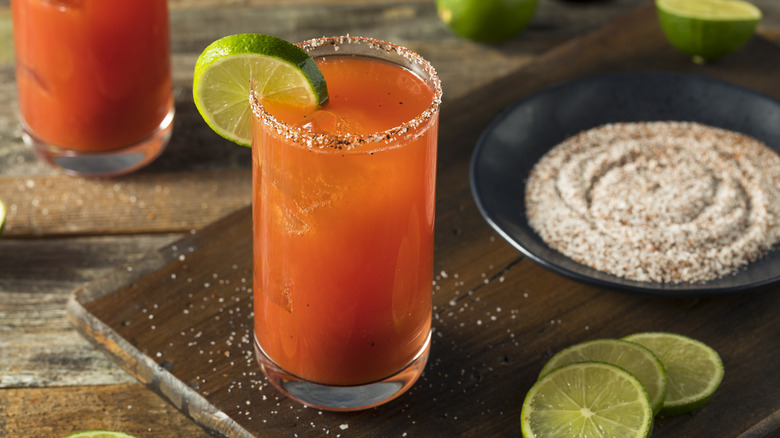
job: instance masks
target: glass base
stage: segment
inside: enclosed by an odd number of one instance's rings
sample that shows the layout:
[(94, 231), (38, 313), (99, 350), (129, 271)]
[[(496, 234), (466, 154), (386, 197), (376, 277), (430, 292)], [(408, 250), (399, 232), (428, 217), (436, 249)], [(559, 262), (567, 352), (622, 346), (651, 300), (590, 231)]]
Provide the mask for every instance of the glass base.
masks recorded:
[(169, 112), (157, 128), (149, 137), (135, 144), (121, 148), (103, 152), (86, 152), (64, 149), (47, 143), (36, 137), (34, 133), (23, 123), (22, 137), (25, 144), (29, 147), (43, 160), (49, 164), (69, 174), (87, 177), (110, 177), (129, 173), (145, 166), (153, 161), (163, 152), (169, 141), (173, 128), (174, 108), (172, 104)]
[(411, 362), (399, 372), (384, 379), (362, 385), (346, 386), (333, 386), (321, 384), (305, 380), (289, 373), (278, 366), (265, 354), (259, 345), (256, 338), (254, 343), (256, 356), (263, 371), (271, 383), (286, 396), (299, 402), (314, 408), (332, 411), (354, 411), (366, 409), (386, 403), (396, 398), (408, 390), (417, 380), (421, 376), (429, 356), (431, 338), (430, 333), (425, 343), (419, 352)]

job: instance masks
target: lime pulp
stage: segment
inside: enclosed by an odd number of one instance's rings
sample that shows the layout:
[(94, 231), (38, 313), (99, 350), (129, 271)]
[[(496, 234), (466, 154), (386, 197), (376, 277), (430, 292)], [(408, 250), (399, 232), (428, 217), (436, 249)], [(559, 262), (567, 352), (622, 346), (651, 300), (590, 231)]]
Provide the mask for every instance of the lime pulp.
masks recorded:
[(238, 34), (220, 38), (207, 46), (196, 61), (193, 83), (193, 98), (199, 113), (211, 128), (221, 136), (240, 145), (249, 146), (251, 142), (251, 117), (250, 96), (253, 92), (262, 100), (272, 100), (295, 106), (316, 107), (323, 105), (328, 99), (327, 85), (321, 72), (312, 58), (298, 46), (273, 36), (258, 34)]
[(552, 371), (536, 382), (527, 394), (521, 412), (523, 438), (559, 437), (564, 438), (581, 438), (597, 436), (644, 438), (651, 434), (653, 423), (653, 410), (645, 389), (639, 380), (629, 372), (614, 365), (598, 362), (580, 362), (563, 366)]
[(667, 389), (667, 380), (665, 367), (655, 354), (642, 345), (627, 341), (614, 339), (600, 339), (584, 342), (574, 345), (560, 351), (549, 360), (540, 373), (540, 379), (557, 368), (572, 363), (591, 361), (605, 362), (621, 367), (636, 376), (644, 386), (653, 407), (653, 412), (658, 413), (663, 405)]
[(656, 7), (660, 23), (664, 33), (671, 44), (679, 50), (700, 62), (717, 60), (741, 48), (753, 35), (762, 16), (761, 11), (751, 3), (740, 0), (656, 0)]
[(704, 405), (711, 397), (721, 382), (724, 375), (724, 368), (721, 358), (715, 350), (701, 342), (679, 334), (656, 332), (633, 334), (624, 338), (629, 341), (639, 343), (655, 353), (665, 366), (667, 373), (667, 395), (659, 415), (664, 416), (678, 415), (692, 411)]

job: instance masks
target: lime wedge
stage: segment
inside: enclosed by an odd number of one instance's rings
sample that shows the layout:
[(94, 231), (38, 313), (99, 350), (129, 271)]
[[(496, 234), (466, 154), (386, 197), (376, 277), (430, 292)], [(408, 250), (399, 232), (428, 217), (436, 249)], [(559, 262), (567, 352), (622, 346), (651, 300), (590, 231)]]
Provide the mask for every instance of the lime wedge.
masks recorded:
[(225, 138), (243, 146), (251, 146), (251, 122), (250, 93), (254, 90), (261, 99), (278, 101), (291, 105), (315, 108), (322, 105), (329, 99), (325, 79), (313, 59), (300, 47), (276, 37), (259, 34), (239, 34), (224, 37), (207, 46), (196, 61), (193, 83), (193, 95), (196, 106), (202, 117), (213, 130)]
[(609, 363), (620, 367), (628, 371), (638, 378), (645, 388), (653, 408), (653, 413), (658, 413), (663, 405), (666, 393), (667, 383), (666, 371), (663, 364), (650, 350), (639, 344), (622, 340), (610, 339), (600, 339), (577, 344), (560, 351), (549, 360), (540, 373), (540, 379), (555, 369), (568, 364), (589, 361), (596, 361)]
[(691, 56), (697, 61), (713, 61), (731, 53), (743, 46), (752, 36), (762, 16), (761, 11), (751, 3), (740, 0), (656, 0), (656, 6), (661, 27), (670, 43), (682, 52)]
[(669, 333), (637, 333), (623, 339), (643, 345), (655, 353), (663, 363), (667, 372), (667, 395), (659, 415), (663, 416), (678, 415), (692, 411), (700, 407), (708, 401), (719, 385), (724, 375), (724, 369), (721, 359), (715, 350), (696, 340), (681, 335)]
[(627, 371), (614, 365), (597, 362), (580, 362), (557, 368), (536, 382), (526, 396), (521, 413), (523, 438), (557, 437), (562, 438), (609, 437), (637, 438), (650, 436), (653, 423), (653, 411), (645, 389), (639, 380)]
[(6, 208), (3, 202), (1, 200), (0, 202), (0, 236), (2, 235), (4, 230), (6, 219)]
[(71, 434), (64, 437), (65, 438), (136, 438), (132, 435), (120, 432), (104, 430), (89, 430)]

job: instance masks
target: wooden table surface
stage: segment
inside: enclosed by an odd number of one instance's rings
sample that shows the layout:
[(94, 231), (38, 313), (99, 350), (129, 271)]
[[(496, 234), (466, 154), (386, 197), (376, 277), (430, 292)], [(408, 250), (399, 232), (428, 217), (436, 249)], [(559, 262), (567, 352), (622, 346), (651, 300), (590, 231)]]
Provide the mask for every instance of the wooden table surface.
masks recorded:
[[(251, 203), (249, 151), (218, 138), (201, 120), (191, 100), (192, 68), (201, 49), (219, 36), (242, 32), (262, 32), (296, 41), (324, 35), (365, 35), (397, 42), (420, 53), (437, 67), (446, 93), (441, 126), (452, 126), (467, 115), (453, 111), (473, 94), (501, 93), (501, 85), (526, 78), (544, 85), (539, 62), (566, 70), (566, 63), (552, 64), (550, 60), (562, 52), (575, 52), (578, 44), (602, 26), (649, 6), (646, 0), (581, 1), (542, 0), (530, 27), (515, 39), (496, 45), (475, 44), (453, 35), (439, 20), (432, 0), (236, 0), (170, 0), (172, 57), (177, 115), (173, 137), (167, 151), (149, 167), (124, 178), (90, 180), (66, 176), (40, 163), (22, 143), (17, 122), (9, 0), (0, 1), (0, 195), (10, 210), (5, 234), (0, 241), (0, 437), (58, 437), (82, 429), (115, 429), (145, 437), (210, 436), (209, 432), (138, 381), (77, 332), (66, 316), (65, 305), (72, 291), (146, 255), (179, 240)], [(469, 144), (449, 149), (441, 144), (437, 216), (437, 277), (440, 299), (457, 299), (484, 282), (504, 283), (487, 290), (480, 315), (472, 311), (450, 334), (468, 339), (457, 348), (489, 355), (495, 339), (479, 339), (480, 322), (526, 317), (522, 300), (548, 295), (544, 306), (536, 306), (530, 331), (511, 336), (519, 354), (536, 354), (511, 371), (533, 377), (552, 351), (580, 340), (617, 335), (634, 324), (625, 323), (625, 313), (650, 306), (662, 316), (654, 327), (649, 321), (643, 328), (662, 330), (680, 328), (711, 342), (727, 335), (697, 324), (696, 311), (710, 320), (737, 306), (742, 308), (733, 321), (733, 330), (772, 345), (780, 344), (745, 315), (755, 310), (748, 299), (636, 301), (641, 299), (579, 285), (543, 270), (520, 256), (484, 223), (475, 211), (467, 183)], [(729, 436), (759, 437), (780, 435), (780, 403), (735, 419), (727, 414), (728, 396), (738, 403), (749, 403), (754, 391), (763, 390), (769, 400), (779, 400), (777, 388), (727, 388), (725, 397), (714, 404), (709, 414), (659, 421), (654, 436), (693, 436), (676, 434), (706, 415), (713, 430), (729, 430)], [(477, 424), (516, 422), (517, 427), (487, 428), (482, 435), (519, 436), (519, 417), (506, 421), (506, 415), (515, 415), (532, 378), (518, 379), (517, 395), (502, 409), (474, 405), (473, 418), (443, 418), (463, 425), (463, 435), (479, 436)], [(759, 44), (780, 44), (780, 4), (774, 0), (755, 0), (766, 14), (759, 29)], [(752, 351), (730, 343), (728, 373), (751, 373)], [(305, 436), (350, 436), (350, 430), (337, 427), (345, 418), (322, 413), (330, 427), (310, 428)], [(728, 78), (750, 77), (727, 60), (723, 64), (704, 67), (701, 73)], [(604, 297), (599, 303), (613, 308), (592, 310), (588, 301), (566, 303), (564, 289), (581, 289), (587, 297)], [(585, 323), (576, 316), (574, 305), (596, 318)], [(390, 426), (388, 436), (406, 436), (403, 428)], [(451, 392), (461, 390), (462, 380), (453, 375)], [(780, 85), (773, 89), (762, 90), (780, 99)], [(597, 39), (602, 51), (610, 38)], [(576, 59), (582, 72), (588, 59)], [(434, 349), (432, 363), (441, 369)], [(515, 364), (506, 355), (502, 365)], [(555, 340), (539, 346), (537, 339)], [(485, 125), (494, 114), (483, 114)]]

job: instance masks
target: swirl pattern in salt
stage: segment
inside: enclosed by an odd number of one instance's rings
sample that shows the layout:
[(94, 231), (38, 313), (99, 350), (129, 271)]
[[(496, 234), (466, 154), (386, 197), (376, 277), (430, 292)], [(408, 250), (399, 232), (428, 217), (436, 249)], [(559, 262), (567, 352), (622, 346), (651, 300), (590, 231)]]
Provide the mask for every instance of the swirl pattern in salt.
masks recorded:
[(758, 140), (738, 133), (693, 122), (644, 122), (607, 124), (581, 133), (562, 142), (540, 159), (529, 176), (525, 199), (528, 223), (549, 246), (577, 262), (619, 277), (637, 281), (666, 283), (703, 282), (727, 275), (765, 255), (780, 239), (780, 156)]

